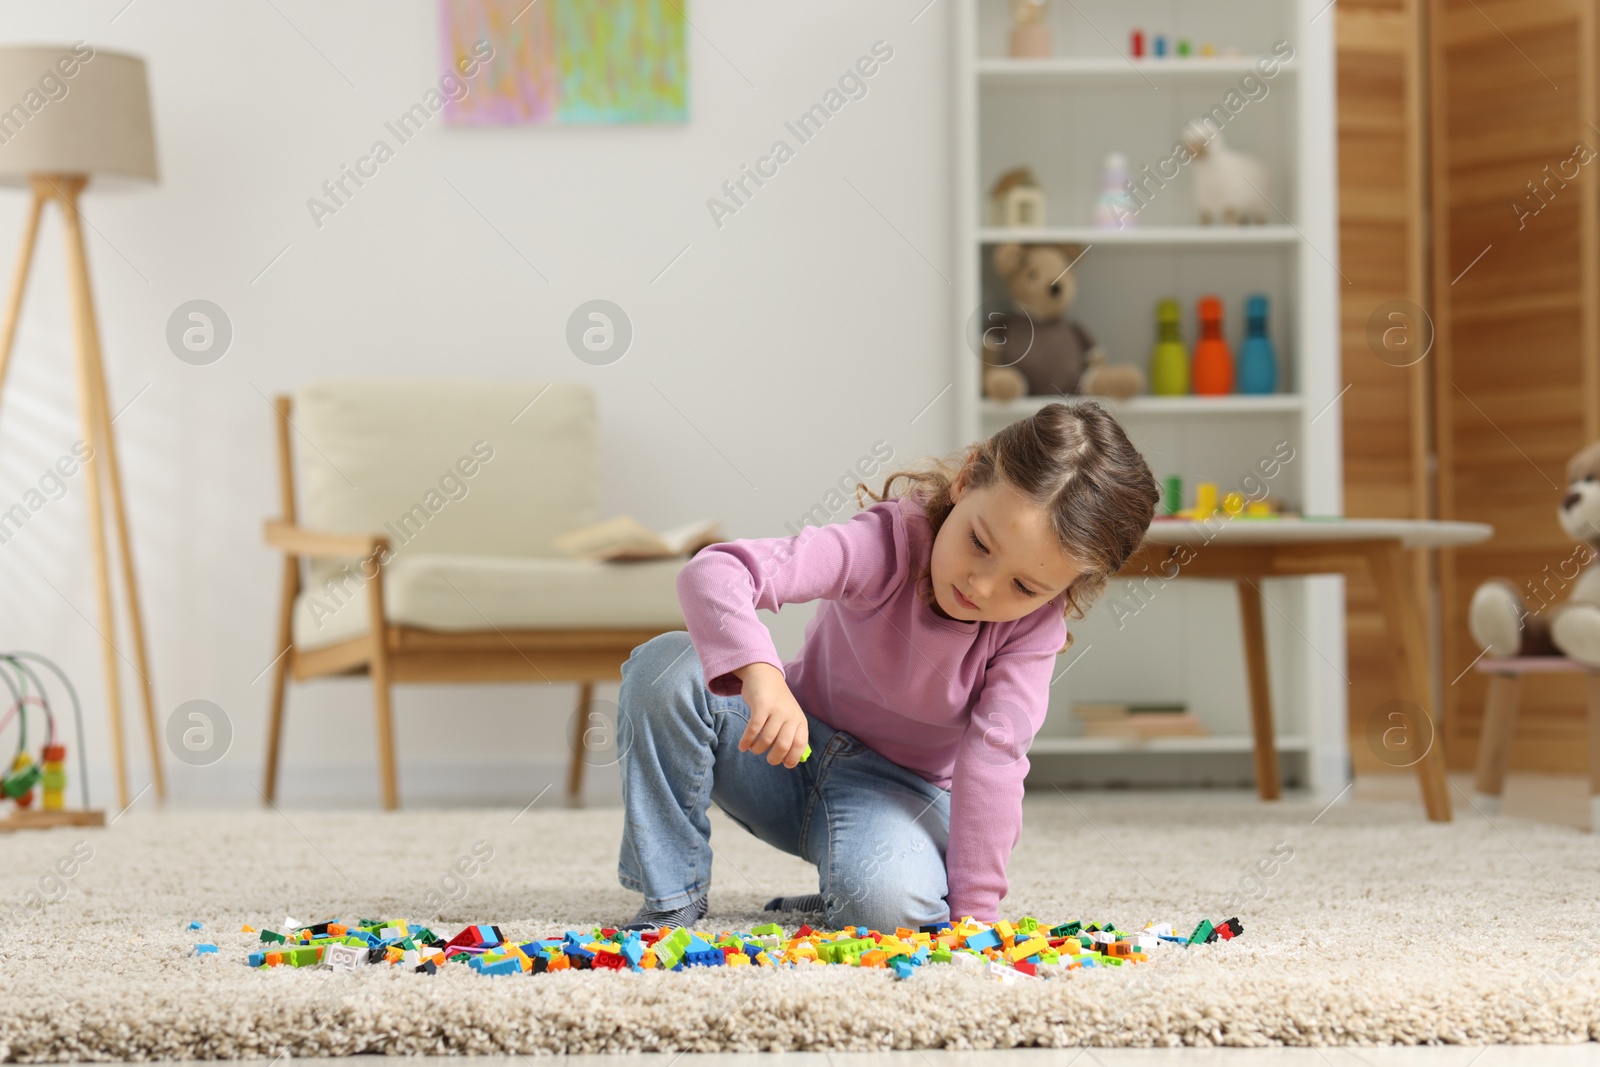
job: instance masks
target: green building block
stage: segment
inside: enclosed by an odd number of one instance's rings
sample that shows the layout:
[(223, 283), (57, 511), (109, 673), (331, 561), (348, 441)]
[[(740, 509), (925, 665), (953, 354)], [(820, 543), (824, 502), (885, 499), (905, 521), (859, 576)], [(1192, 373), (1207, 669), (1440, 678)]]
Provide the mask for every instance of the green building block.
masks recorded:
[(1206, 943), (1207, 939), (1213, 934), (1214, 928), (1209, 920), (1202, 920), (1188, 939), (1188, 944), (1202, 943)]
[(665, 969), (670, 969), (680, 962), (688, 946), (691, 936), (688, 930), (680, 927), (675, 929), (672, 933), (656, 942), (654, 946), (657, 960)]
[(751, 930), (752, 935), (759, 937), (772, 936), (782, 938), (784, 932), (781, 926), (775, 923), (770, 923), (765, 925), (756, 927)]
[(941, 945), (930, 953), (930, 960), (935, 963), (940, 963), (947, 964), (951, 962), (952, 958), (951, 950), (946, 946)]
[(817, 945), (818, 958), (832, 964), (845, 963), (859, 965), (860, 955), (877, 947), (877, 943), (869, 939), (845, 939), (834, 941), (824, 941)]
[(286, 936), (270, 930), (262, 929), (259, 935), (260, 942), (269, 943), (277, 943), (281, 944), (286, 942)]
[(1082, 927), (1080, 922), (1069, 922), (1057, 926), (1051, 929), (1050, 933), (1052, 937), (1060, 938), (1070, 936), (1074, 936), (1080, 933)]
[(1036, 932), (1039, 928), (1039, 923), (1034, 917), (1023, 917), (1016, 925), (1015, 929), (1019, 935), (1030, 935)]

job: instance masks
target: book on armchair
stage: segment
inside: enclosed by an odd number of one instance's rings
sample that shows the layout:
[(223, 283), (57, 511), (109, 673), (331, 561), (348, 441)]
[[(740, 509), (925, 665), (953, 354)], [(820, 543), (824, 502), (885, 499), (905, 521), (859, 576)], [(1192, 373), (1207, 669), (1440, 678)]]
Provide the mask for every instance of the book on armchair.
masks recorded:
[(621, 515), (568, 533), (556, 538), (553, 544), (557, 551), (576, 557), (604, 561), (624, 561), (660, 559), (692, 554), (705, 546), (721, 540), (720, 525), (716, 520), (703, 520), (659, 532), (649, 529), (631, 516)]

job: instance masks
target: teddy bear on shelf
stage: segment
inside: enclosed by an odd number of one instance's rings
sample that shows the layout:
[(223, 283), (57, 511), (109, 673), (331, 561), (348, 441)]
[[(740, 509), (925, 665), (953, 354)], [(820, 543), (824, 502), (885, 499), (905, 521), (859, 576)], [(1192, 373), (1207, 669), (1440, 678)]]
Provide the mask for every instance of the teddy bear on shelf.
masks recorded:
[[(1563, 562), (1544, 568), (1546, 575), (1537, 585), (1528, 582), (1528, 600), (1510, 581), (1495, 579), (1478, 586), (1469, 608), (1469, 628), (1476, 642), (1495, 657), (1562, 655), (1588, 667), (1600, 668), (1600, 567), (1587, 566), (1600, 555), (1600, 442), (1594, 442), (1576, 454), (1567, 465), (1567, 490), (1558, 509), (1558, 519), (1566, 534), (1579, 543)], [(1565, 602), (1550, 609), (1557, 594), (1569, 589)]]
[(1126, 398), (1145, 391), (1145, 375), (1139, 367), (1108, 365), (1103, 351), (1082, 326), (1066, 314), (1076, 298), (1076, 280), (1070, 268), (1083, 249), (1070, 244), (998, 245), (993, 256), (993, 266), (1004, 283), (1015, 310), (988, 315), (982, 339), (985, 397), (1005, 401), (1024, 395), (1053, 395), (1076, 394)]

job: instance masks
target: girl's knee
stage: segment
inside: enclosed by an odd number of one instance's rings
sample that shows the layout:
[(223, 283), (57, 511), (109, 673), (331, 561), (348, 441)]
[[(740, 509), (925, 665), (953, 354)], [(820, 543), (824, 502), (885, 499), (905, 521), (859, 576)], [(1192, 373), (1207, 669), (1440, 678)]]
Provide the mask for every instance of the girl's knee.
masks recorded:
[(652, 693), (665, 693), (674, 691), (688, 678), (699, 681), (700, 664), (689, 634), (684, 631), (671, 631), (659, 635), (636, 647), (622, 667), (621, 702), (647, 697)]
[(885, 877), (831, 886), (824, 891), (824, 903), (827, 920), (832, 927), (857, 926), (886, 933), (900, 927), (915, 928), (949, 919), (943, 886), (911, 884), (900, 878)]

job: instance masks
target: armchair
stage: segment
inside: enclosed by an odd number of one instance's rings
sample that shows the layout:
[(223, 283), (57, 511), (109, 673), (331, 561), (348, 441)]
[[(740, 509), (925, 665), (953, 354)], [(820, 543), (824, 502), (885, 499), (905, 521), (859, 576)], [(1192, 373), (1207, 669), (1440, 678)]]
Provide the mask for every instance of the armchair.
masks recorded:
[(586, 725), (595, 682), (620, 679), (620, 668), (635, 646), (664, 631), (684, 628), (674, 586), (682, 560), (609, 564), (560, 558), (550, 547), (554, 537), (595, 521), (599, 507), (595, 401), (589, 389), (574, 383), (383, 380), (340, 380), (315, 383), (275, 400), (283, 518), (266, 522), (265, 541), (285, 553), (263, 793), (270, 804), (276, 791), (288, 681), (367, 673), (372, 679), (382, 803), (389, 810), (400, 805), (390, 688), (398, 682), (577, 682), (579, 689), (567, 783), (569, 803), (581, 797)]

